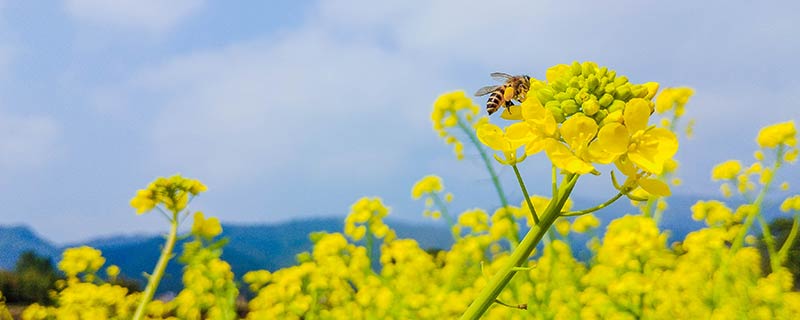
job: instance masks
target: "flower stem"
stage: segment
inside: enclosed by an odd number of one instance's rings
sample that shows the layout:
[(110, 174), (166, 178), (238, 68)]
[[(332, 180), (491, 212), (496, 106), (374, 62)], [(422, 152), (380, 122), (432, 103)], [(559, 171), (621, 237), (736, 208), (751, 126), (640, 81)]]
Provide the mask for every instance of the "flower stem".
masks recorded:
[(176, 242), (178, 227), (178, 214), (173, 212), (173, 217), (171, 221), (170, 231), (168, 235), (160, 257), (152, 273), (149, 278), (148, 283), (138, 306), (132, 319), (135, 320), (140, 320), (145, 318), (147, 305), (152, 299), (163, 275), (169, 260), (171, 259), (174, 246)]
[(577, 216), (586, 214), (594, 212), (604, 208), (612, 204), (617, 200), (625, 193), (621, 192), (620, 192), (605, 202), (594, 207), (587, 209), (577, 211), (573, 211), (562, 214), (562, 216)]
[(789, 249), (791, 248), (797, 237), (798, 233), (798, 229), (800, 229), (800, 213), (795, 213), (792, 226), (788, 236), (780, 249), (777, 254), (777, 265), (780, 266), (785, 262), (788, 256)]
[(481, 291), (478, 296), (470, 305), (460, 319), (479, 319), (492, 304), (500, 293), (510, 281), (519, 269), (514, 269), (521, 267), (529, 258), (532, 252), (550, 227), (560, 215), (560, 212), (573, 189), (578, 179), (579, 175), (570, 175), (570, 179), (559, 188), (558, 192), (543, 213), (540, 223), (531, 228), (521, 242), (512, 253), (505, 265), (491, 278), (487, 284)]
[[(732, 253), (737, 252), (743, 245), (745, 236), (756, 219), (761, 213), (762, 204), (777, 171), (782, 166), (783, 150), (783, 145), (778, 145), (777, 155), (775, 163), (772, 167), (772, 178), (766, 182), (753, 202), (753, 208), (746, 218), (743, 226), (733, 241), (730, 251)], [(771, 234), (764, 234), (764, 236), (771, 240)], [(770, 260), (771, 262), (774, 256), (770, 256)]]
[(430, 193), (432, 200), (433, 198), (434, 202), (439, 209), (442, 215), (445, 219), (449, 227), (452, 228), (455, 224), (455, 222), (451, 216), (450, 216), (445, 203), (442, 200), (438, 193), (434, 192)]
[(500, 199), (501, 204), (503, 208), (508, 207), (508, 202), (506, 198), (500, 183), (498, 176), (493, 167), (489, 157), (479, 141), (478, 140), (474, 131), (470, 130), (464, 123), (461, 118), (457, 118), (457, 123), (459, 127), (468, 137), (478, 151), (485, 165), (487, 170), (490, 174), (492, 181)]
[(531, 201), (523, 180), (516, 164), (511, 164), (518, 180), (518, 182), (522, 191), (535, 224), (539, 224), (539, 218)]

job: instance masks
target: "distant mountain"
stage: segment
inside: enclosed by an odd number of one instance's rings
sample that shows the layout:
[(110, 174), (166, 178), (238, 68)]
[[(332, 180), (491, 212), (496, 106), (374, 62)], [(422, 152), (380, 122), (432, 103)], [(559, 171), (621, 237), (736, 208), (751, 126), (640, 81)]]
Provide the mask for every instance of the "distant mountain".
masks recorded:
[(0, 269), (8, 270), (13, 269), (18, 258), (23, 252), (31, 250), (36, 252), (40, 255), (53, 258), (60, 254), (60, 249), (48, 241), (40, 237), (29, 228), (25, 226), (0, 226)]
[[(309, 238), (310, 233), (319, 231), (332, 232), (340, 232), (343, 228), (343, 218), (320, 218), (267, 225), (223, 225), (223, 236), (230, 240), (224, 250), (222, 258), (232, 265), (234, 273), (238, 278), (248, 271), (263, 269), (272, 271), (295, 264), (295, 255), (312, 248)], [(101, 238), (73, 244), (62, 248), (56, 247), (32, 233), (28, 227), (0, 228), (0, 268), (12, 269), (19, 255), (26, 250), (32, 250), (38, 253), (52, 258), (55, 263), (65, 248), (83, 245), (89, 245), (102, 251), (107, 265), (114, 264), (121, 268), (123, 276), (139, 280), (144, 283), (143, 273), (151, 273), (160, 253), (164, 240), (162, 236), (126, 236)], [(452, 242), (449, 229), (442, 225), (415, 224), (399, 221), (390, 220), (386, 223), (393, 227), (400, 238), (416, 238), (422, 248), (449, 248)], [(168, 266), (165, 275), (159, 288), (160, 292), (178, 291), (182, 286), (181, 276), (182, 266), (173, 260)], [(176, 251), (180, 254), (184, 240), (176, 244)]]

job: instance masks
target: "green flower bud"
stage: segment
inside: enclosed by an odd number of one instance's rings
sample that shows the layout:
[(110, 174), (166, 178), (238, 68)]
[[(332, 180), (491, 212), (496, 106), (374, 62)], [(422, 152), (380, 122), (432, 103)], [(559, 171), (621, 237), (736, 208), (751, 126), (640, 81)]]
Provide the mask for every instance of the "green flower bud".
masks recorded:
[(597, 123), (601, 123), (603, 119), (605, 119), (608, 115), (609, 114), (608, 111), (604, 110), (599, 110), (598, 112), (593, 115), (593, 117)]
[(606, 85), (604, 89), (606, 93), (614, 95), (613, 94), (615, 93), (616, 87), (613, 83), (610, 83)]
[(628, 78), (624, 76), (621, 76), (614, 79), (614, 84), (618, 87), (628, 83)]
[(582, 67), (580, 63), (576, 61), (574, 61), (571, 66), (571, 71), (572, 75), (576, 76), (581, 75), (582, 69)]
[(569, 99), (571, 99), (567, 93), (568, 92), (559, 92), (554, 95), (555, 100), (561, 101)]
[(578, 105), (574, 100), (565, 100), (561, 102), (561, 108), (566, 115), (569, 116), (576, 113), (579, 110)]
[(589, 95), (588, 89), (584, 87), (585, 88), (580, 89), (578, 93), (574, 96), (574, 99), (576, 103), (581, 104), (595, 97), (590, 94)]
[(580, 80), (578, 77), (572, 77), (569, 81), (569, 87), (574, 88), (579, 88), (581, 87)]
[(632, 97), (632, 93), (630, 89), (630, 86), (626, 85), (621, 86), (616, 88), (615, 97), (617, 99), (625, 101), (630, 100), (628, 99)]
[(554, 99), (553, 95), (554, 95), (555, 92), (550, 88), (545, 87), (536, 91), (536, 95), (537, 97), (541, 103), (546, 103), (546, 102)]
[(583, 103), (581, 108), (583, 112), (584, 113), (588, 116), (590, 116), (595, 115), (599, 110), (600, 112), (600, 105), (597, 101), (592, 99), (587, 101)]
[(600, 98), (598, 102), (599, 102), (600, 106), (605, 107), (607, 107), (611, 105), (612, 102), (613, 104), (614, 98), (611, 94), (606, 93)]
[(609, 70), (607, 74), (607, 78), (608, 76), (609, 80), (613, 80), (612, 81), (615, 79), (616, 75), (616, 71), (614, 70)]
[(568, 86), (568, 81), (563, 78), (562, 78), (552, 83), (552, 87), (556, 92), (560, 92), (565, 90)]
[(600, 83), (600, 80), (594, 75), (589, 75), (591, 76), (587, 77), (586, 84), (590, 91), (591, 89), (592, 91), (596, 89)]
[(648, 94), (648, 90), (644, 87), (640, 85), (632, 85), (631, 88), (632, 96), (635, 98), (644, 98)]
[(582, 70), (582, 75), (587, 76), (592, 75), (596, 72), (597, 66), (595, 63), (586, 61), (588, 62), (584, 62), (581, 64)]
[(566, 119), (565, 115), (560, 107), (546, 106), (545, 107), (546, 109), (550, 111), (553, 115), (555, 120), (559, 123), (563, 123)]
[(614, 100), (614, 101), (608, 109), (607, 109), (609, 113), (616, 111), (621, 110), (625, 107), (625, 102), (621, 100)]
[(579, 91), (579, 89), (575, 87), (571, 87), (566, 90), (566, 93), (569, 99), (571, 99), (575, 97)]
[(600, 79), (605, 78), (608, 71), (608, 68), (604, 66), (603, 66), (596, 72), (596, 76)]

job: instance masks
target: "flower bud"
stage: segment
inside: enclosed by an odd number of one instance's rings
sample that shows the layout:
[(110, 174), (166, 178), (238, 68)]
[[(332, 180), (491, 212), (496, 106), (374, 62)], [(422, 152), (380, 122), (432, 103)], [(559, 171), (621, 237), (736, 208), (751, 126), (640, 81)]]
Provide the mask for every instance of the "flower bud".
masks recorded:
[(565, 122), (566, 118), (561, 108), (549, 104), (544, 107), (552, 113), (556, 121), (556, 122), (560, 123)]
[(539, 89), (536, 91), (536, 95), (540, 102), (546, 102), (552, 100), (555, 92), (550, 88), (543, 88)]
[(600, 109), (600, 105), (596, 100), (590, 99), (582, 104), (581, 108), (584, 113), (588, 116), (592, 116), (596, 114)]
[(617, 87), (615, 94), (615, 98), (621, 100), (627, 100), (632, 97), (632, 93), (629, 86), (625, 85)]
[(573, 100), (565, 100), (561, 102), (561, 108), (563, 111), (567, 116), (575, 114), (578, 110), (578, 104)]
[(598, 102), (599, 102), (600, 106), (604, 107), (608, 107), (613, 103), (614, 99), (614, 97), (610, 94), (606, 93), (600, 98)]
[(576, 76), (581, 75), (582, 71), (582, 67), (580, 63), (576, 61), (574, 61), (571, 66), (571, 71), (572, 75)]
[(614, 100), (614, 101), (608, 109), (609, 113), (611, 112), (620, 111), (625, 107), (625, 102), (621, 100)]
[(607, 110), (598, 110), (593, 116), (593, 117), (597, 123), (601, 123), (608, 115), (609, 114)]

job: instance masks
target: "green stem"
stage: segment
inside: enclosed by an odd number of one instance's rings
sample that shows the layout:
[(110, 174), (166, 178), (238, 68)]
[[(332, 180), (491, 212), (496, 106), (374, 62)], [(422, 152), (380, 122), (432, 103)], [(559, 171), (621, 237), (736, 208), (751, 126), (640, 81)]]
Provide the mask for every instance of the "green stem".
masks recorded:
[(453, 227), (454, 227), (456, 223), (454, 219), (450, 216), (448, 211), (446, 205), (438, 195), (438, 193), (431, 193), (431, 196), (435, 203), (439, 208), (441, 213), (444, 217), (453, 236), (454, 240), (458, 241), (461, 237), (459, 233), (454, 231)]
[[(756, 219), (760, 214), (763, 201), (776, 174), (782, 163), (783, 153), (783, 145), (779, 145), (778, 147), (776, 160), (771, 169), (773, 178), (766, 182), (756, 198), (753, 202), (753, 206), (754, 208), (746, 218), (743, 226), (737, 235), (732, 244), (730, 251), (732, 254), (738, 251), (743, 245), (745, 236)], [(764, 234), (765, 237), (771, 237), (771, 235)]]
[(775, 248), (775, 241), (771, 233), (768, 222), (766, 220), (763, 215), (759, 215), (757, 218), (762, 229), (762, 233), (764, 237), (765, 247), (766, 245), (768, 255), (770, 259), (770, 264), (771, 270), (775, 271), (780, 265), (779, 261), (777, 259), (777, 252)]
[(516, 175), (519, 184), (525, 198), (527, 204), (532, 216), (533, 220), (535, 224), (539, 224), (539, 218), (531, 201), (523, 180), (516, 164), (512, 164), (512, 167)]
[(132, 319), (135, 320), (140, 320), (145, 318), (147, 305), (153, 298), (156, 290), (165, 271), (167, 265), (172, 256), (173, 249), (176, 242), (178, 226), (178, 212), (172, 214), (174, 215), (171, 221), (170, 231), (160, 257), (152, 273), (149, 278), (148, 283), (138, 306)]
[(453, 219), (449, 214), (447, 208), (445, 204), (436, 192), (430, 192), (431, 196), (435, 203), (439, 209), (442, 215), (445, 219), (448, 224), (448, 225), (451, 229), (455, 224), (455, 222)]
[(477, 138), (476, 134), (468, 127), (464, 123), (461, 119), (457, 117), (457, 124), (474, 145), (478, 151), (485, 165), (487, 170), (490, 174), (492, 181), (500, 199), (501, 204), (503, 208), (508, 207), (508, 202), (506, 198), (502, 188), (497, 174), (495, 171), (491, 161), (485, 150), (480, 143)]
[(562, 214), (562, 216), (577, 216), (586, 214), (594, 212), (604, 208), (612, 204), (622, 196), (625, 194), (622, 192), (620, 192), (605, 202), (594, 207), (587, 209), (577, 211), (573, 211)]
[(562, 185), (542, 215), (540, 223), (532, 227), (525, 236), (520, 244), (512, 253), (505, 265), (491, 278), (487, 284), (481, 291), (478, 296), (470, 305), (460, 319), (477, 319), (481, 317), (492, 304), (500, 293), (510, 281), (517, 272), (515, 268), (521, 267), (529, 258), (531, 254), (546, 232), (559, 216), (560, 212), (573, 189), (578, 179), (579, 175), (570, 175), (568, 182)]
[(372, 264), (376, 261), (373, 256), (374, 252), (373, 248), (375, 240), (374, 241), (374, 236), (371, 231), (369, 227), (369, 224), (367, 223), (366, 239), (367, 255), (370, 261), (369, 268), (369, 270), (372, 270)]
[(798, 233), (798, 229), (800, 229), (800, 213), (796, 213), (794, 216), (792, 227), (785, 241), (781, 247), (777, 254), (778, 266), (782, 266), (784, 262), (785, 263), (788, 256), (789, 249), (790, 249), (797, 238)]

